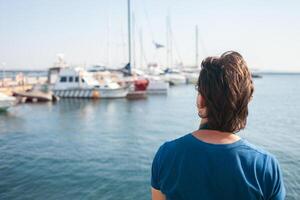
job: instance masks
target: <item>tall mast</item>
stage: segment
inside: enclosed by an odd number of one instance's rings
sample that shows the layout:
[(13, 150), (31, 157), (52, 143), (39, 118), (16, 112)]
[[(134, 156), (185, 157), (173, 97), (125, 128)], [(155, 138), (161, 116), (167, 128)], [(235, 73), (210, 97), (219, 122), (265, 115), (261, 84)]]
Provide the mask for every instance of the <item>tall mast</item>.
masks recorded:
[(107, 26), (107, 47), (106, 45), (107, 51), (107, 62), (106, 64), (108, 68), (110, 65), (110, 55), (111, 57), (110, 52), (110, 14), (108, 11)]
[(143, 35), (142, 30), (140, 27), (139, 37), (140, 35), (139, 40), (140, 38), (140, 63), (139, 64), (142, 69), (143, 67), (143, 55), (144, 57), (143, 52), (143, 37), (142, 33)]
[(172, 62), (172, 37), (170, 21), (170, 17), (171, 16), (167, 15), (166, 20), (166, 45), (167, 49), (166, 47), (167, 53), (167, 68), (171, 68), (173, 63)]
[(198, 45), (198, 25), (196, 25), (195, 30), (195, 63), (196, 67), (198, 67), (199, 61)]
[(168, 68), (172, 68), (173, 66), (173, 53), (172, 36), (173, 36), (172, 33), (171, 22), (170, 15), (167, 15), (166, 20), (166, 45), (167, 49), (166, 47), (167, 53), (167, 66)]
[(130, 0), (128, 0), (128, 54), (129, 74), (131, 74), (131, 8), (130, 4), (131, 4)]
[(166, 18), (166, 68), (167, 68), (171, 67), (169, 65), (169, 37), (168, 22), (168, 15)]
[(135, 32), (135, 15), (133, 11), (132, 13), (132, 63), (131, 68), (136, 68), (136, 46), (135, 37), (136, 39)]
[(171, 24), (171, 19), (170, 14), (168, 18), (169, 30), (169, 46), (170, 50), (169, 48), (170, 54), (170, 67), (173, 68), (173, 36)]

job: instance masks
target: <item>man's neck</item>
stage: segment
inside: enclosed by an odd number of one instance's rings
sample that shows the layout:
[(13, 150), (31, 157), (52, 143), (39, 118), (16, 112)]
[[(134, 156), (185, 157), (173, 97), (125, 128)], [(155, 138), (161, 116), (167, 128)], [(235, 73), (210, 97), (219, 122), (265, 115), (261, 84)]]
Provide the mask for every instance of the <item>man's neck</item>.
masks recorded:
[(200, 126), (201, 125), (207, 124), (208, 121), (207, 118), (202, 118), (200, 122)]
[[(228, 132), (224, 132), (216, 130), (211, 130), (201, 129), (203, 130), (198, 130), (192, 133), (198, 139), (204, 142), (215, 144), (228, 144), (233, 143), (241, 139), (240, 138), (240, 137), (232, 133)], [(201, 118), (200, 126), (207, 124), (208, 121), (207, 118), (203, 118), (202, 120)]]

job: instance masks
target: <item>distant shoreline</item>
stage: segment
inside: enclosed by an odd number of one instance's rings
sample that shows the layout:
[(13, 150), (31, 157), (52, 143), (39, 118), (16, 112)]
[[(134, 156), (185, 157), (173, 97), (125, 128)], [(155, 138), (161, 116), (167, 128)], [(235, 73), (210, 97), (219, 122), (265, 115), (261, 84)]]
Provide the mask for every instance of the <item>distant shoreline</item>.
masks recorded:
[(257, 74), (264, 75), (300, 75), (300, 72), (257, 72)]
[[(48, 69), (42, 69), (38, 70), (34, 69), (30, 69), (16, 70), (18, 69), (10, 70), (4, 70), (0, 69), (0, 79), (3, 78), (3, 71), (6, 75), (4, 76), (9, 77), (14, 76), (19, 73), (21, 73), (28, 76), (46, 76), (48, 71)], [(279, 72), (273, 71), (275, 72), (269, 71), (253, 71), (254, 74), (263, 75), (261, 76), (268, 75), (300, 75), (300, 72)]]

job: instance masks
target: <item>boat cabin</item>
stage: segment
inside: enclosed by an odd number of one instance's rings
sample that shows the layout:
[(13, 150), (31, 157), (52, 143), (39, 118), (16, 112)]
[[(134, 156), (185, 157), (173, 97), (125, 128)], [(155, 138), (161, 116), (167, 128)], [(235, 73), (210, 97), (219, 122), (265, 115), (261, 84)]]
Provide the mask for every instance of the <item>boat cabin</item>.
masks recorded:
[(88, 73), (84, 69), (80, 68), (72, 68), (66, 67), (68, 68), (64, 68), (60, 69), (58, 77), (55, 83), (54, 89), (61, 90), (73, 88), (85, 88), (89, 89), (94, 88), (99, 88), (99, 82), (93, 78), (92, 74)]

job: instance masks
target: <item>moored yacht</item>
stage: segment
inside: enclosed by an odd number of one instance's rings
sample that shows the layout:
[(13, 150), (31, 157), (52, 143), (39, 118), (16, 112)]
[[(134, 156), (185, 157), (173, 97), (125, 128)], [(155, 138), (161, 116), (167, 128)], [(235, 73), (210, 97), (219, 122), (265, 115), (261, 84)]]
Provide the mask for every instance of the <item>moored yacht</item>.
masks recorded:
[(168, 68), (168, 69), (165, 70), (165, 72), (164, 77), (163, 75), (165, 81), (169, 82), (170, 85), (179, 85), (186, 84), (187, 82), (187, 80), (185, 76), (178, 70)]
[(167, 94), (169, 89), (169, 83), (164, 80), (161, 76), (160, 74), (163, 74), (163, 71), (156, 70), (156, 71), (147, 69), (149, 70), (147, 72), (143, 72), (145, 71), (135, 69), (134, 72), (139, 76), (146, 78), (148, 81), (147, 94)]
[(150, 94), (167, 94), (169, 89), (169, 83), (168, 83), (161, 79), (161, 77), (157, 76), (147, 76), (147, 78), (149, 81), (149, 83), (147, 93)]
[(200, 71), (200, 67), (199, 69), (196, 65), (195, 67), (191, 66), (192, 67), (184, 67), (182, 70), (183, 75), (186, 77), (188, 85), (189, 84), (195, 84), (197, 83)]
[(119, 85), (117, 82), (114, 82), (110, 79), (106, 79), (100, 84), (93, 76), (93, 75), (82, 68), (75, 68), (68, 67), (59, 69), (58, 77), (53, 87), (53, 91), (55, 95), (64, 98), (121, 98), (126, 97), (128, 91), (128, 87)]

